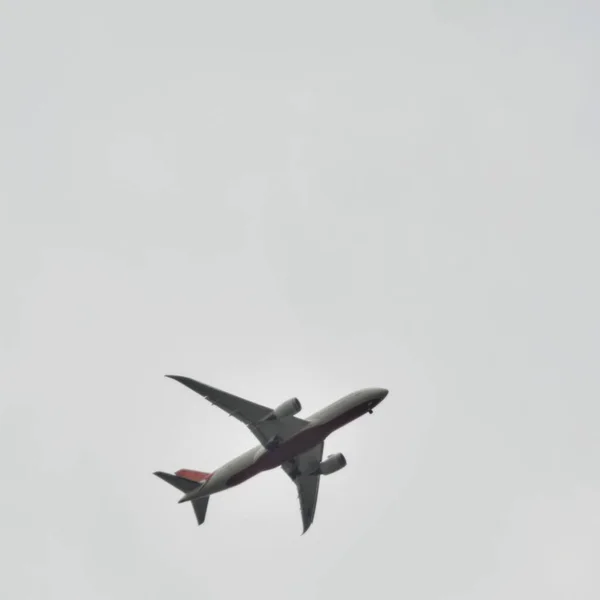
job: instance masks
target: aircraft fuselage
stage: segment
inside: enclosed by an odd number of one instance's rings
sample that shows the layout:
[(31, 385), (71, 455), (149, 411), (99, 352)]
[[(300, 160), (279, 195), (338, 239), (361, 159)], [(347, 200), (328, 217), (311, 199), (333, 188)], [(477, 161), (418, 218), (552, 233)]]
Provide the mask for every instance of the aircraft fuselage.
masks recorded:
[(179, 502), (183, 502), (212, 495), (240, 484), (262, 472), (279, 467), (286, 462), (320, 444), (334, 431), (369, 412), (385, 398), (388, 392), (382, 388), (367, 388), (349, 394), (307, 418), (308, 425), (289, 438), (272, 448), (268, 449), (261, 445), (255, 447), (235, 458), (213, 472), (203, 484), (185, 495)]

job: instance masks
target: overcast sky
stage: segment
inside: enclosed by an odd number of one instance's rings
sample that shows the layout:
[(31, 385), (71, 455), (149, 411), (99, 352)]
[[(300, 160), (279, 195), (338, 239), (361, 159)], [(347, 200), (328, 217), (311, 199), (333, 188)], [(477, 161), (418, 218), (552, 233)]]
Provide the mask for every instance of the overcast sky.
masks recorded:
[[(99, 3), (2, 1), (0, 5), (0, 565), (0, 597), (18, 600), (231, 598), (471, 600), (596, 599), (600, 596), (599, 282), (600, 150), (600, 9), (595, 2), (464, 0), (452, 2), (169, 2), (122, 0)], [(360, 387), (383, 386), (391, 393), (375, 412), (329, 438), (325, 452), (344, 452), (349, 466), (323, 480), (314, 525), (304, 537), (295, 488), (279, 469), (211, 499), (205, 524), (198, 529), (190, 505), (176, 505), (180, 493), (151, 475), (154, 470), (214, 469), (257, 442), (243, 426), (163, 374), (184, 374), (269, 406), (297, 395), (306, 415)]]

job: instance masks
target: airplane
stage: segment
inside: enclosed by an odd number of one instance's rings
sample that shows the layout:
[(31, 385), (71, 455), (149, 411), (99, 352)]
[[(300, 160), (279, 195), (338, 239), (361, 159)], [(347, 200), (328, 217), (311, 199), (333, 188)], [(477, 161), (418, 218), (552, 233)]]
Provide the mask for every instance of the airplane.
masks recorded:
[(372, 414), (374, 409), (388, 394), (388, 390), (383, 388), (365, 388), (349, 394), (305, 419), (296, 416), (302, 409), (300, 401), (295, 397), (285, 401), (274, 409), (263, 406), (184, 376), (165, 375), (170, 378), (183, 384), (246, 425), (260, 443), (211, 473), (182, 468), (173, 474), (158, 471), (153, 474), (185, 493), (178, 503), (191, 502), (198, 525), (204, 524), (209, 500), (212, 495), (238, 485), (262, 472), (280, 467), (296, 485), (300, 504), (303, 528), (302, 535), (309, 529), (314, 519), (321, 475), (331, 475), (346, 466), (346, 460), (342, 453), (332, 454), (323, 461), (324, 443), (326, 438), (339, 428), (368, 413)]

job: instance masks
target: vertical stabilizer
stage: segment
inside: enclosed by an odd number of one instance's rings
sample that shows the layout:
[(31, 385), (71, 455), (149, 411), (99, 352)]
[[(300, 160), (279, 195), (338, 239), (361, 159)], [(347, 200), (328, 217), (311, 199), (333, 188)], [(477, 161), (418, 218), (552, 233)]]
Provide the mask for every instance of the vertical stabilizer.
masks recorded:
[(175, 475), (195, 482), (199, 483), (207, 481), (210, 477), (211, 473), (196, 471), (188, 469), (181, 469), (176, 471)]

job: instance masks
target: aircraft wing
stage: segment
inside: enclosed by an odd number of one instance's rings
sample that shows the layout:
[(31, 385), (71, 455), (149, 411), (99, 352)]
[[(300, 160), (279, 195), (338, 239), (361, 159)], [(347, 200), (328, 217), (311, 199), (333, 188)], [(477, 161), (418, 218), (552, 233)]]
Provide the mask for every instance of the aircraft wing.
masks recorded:
[(325, 443), (321, 443), (316, 446), (282, 465), (283, 469), (296, 485), (297, 487), (303, 525), (303, 534), (308, 530), (314, 519), (321, 476), (308, 474), (321, 462)]
[(184, 376), (168, 375), (166, 376), (177, 381), (199, 394), (220, 408), (246, 425), (263, 446), (276, 436), (284, 440), (290, 437), (306, 426), (308, 422), (296, 417), (288, 417), (282, 420), (260, 421), (272, 413), (272, 409), (250, 401)]

